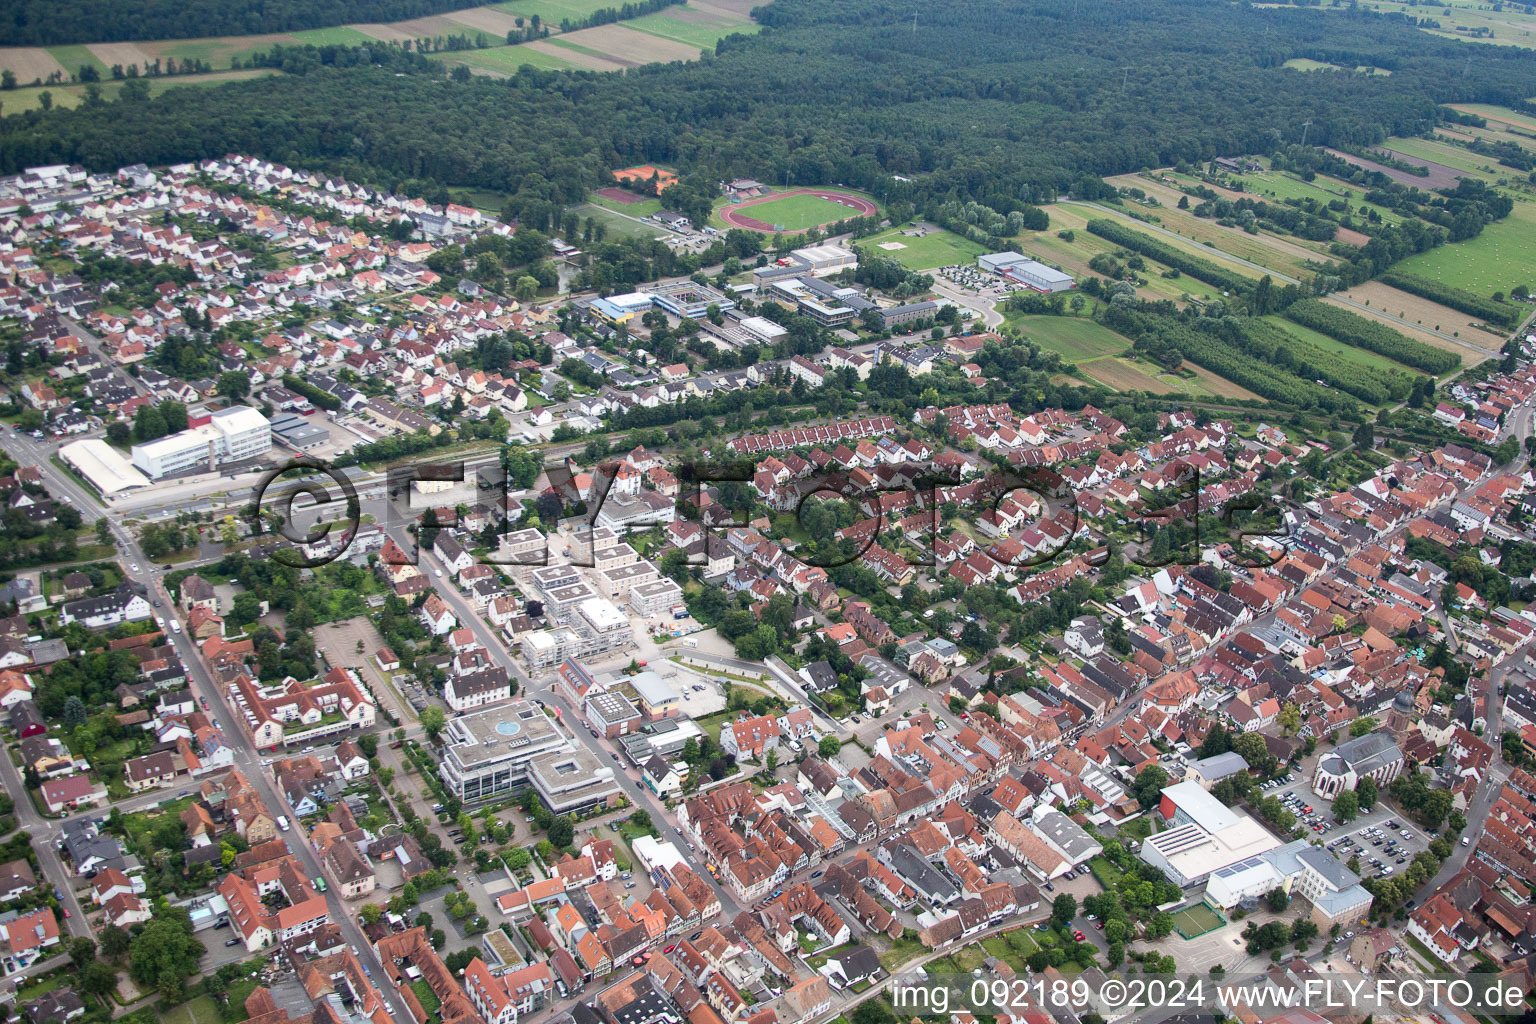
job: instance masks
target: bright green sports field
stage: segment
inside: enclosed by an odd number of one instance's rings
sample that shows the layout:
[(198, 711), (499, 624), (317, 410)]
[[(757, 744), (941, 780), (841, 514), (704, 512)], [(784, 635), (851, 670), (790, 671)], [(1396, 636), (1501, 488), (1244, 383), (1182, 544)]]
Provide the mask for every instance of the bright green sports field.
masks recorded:
[(1397, 266), (1406, 272), (1421, 275), (1484, 296), (1490, 296), (1495, 292), (1509, 292), (1517, 283), (1536, 288), (1536, 201), (1517, 199), (1510, 216), (1488, 225), (1475, 239), (1441, 246), (1403, 261)]
[[(859, 216), (856, 211), (844, 205), (810, 195), (796, 195), (739, 208), (743, 215), (773, 226), (778, 230), (798, 231)], [(726, 204), (724, 208), (730, 208), (731, 204)]]
[[(988, 251), (982, 246), (944, 229), (930, 229), (922, 237), (903, 235), (903, 228), (895, 228), (861, 240), (857, 244), (871, 254), (893, 260), (910, 270), (925, 270), (971, 263), (980, 255)], [(902, 245), (901, 249), (884, 249), (881, 244)]]

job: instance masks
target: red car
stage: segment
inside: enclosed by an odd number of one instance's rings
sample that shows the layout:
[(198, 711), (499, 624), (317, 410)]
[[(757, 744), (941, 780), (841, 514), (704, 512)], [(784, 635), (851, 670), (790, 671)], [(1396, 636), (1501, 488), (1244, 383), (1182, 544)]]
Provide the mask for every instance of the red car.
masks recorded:
[(667, 946), (664, 950), (664, 954), (670, 954), (676, 948), (675, 944)]
[(1085, 934), (1080, 930), (1074, 930), (1073, 935), (1075, 940), (1080, 942), (1085, 940)]

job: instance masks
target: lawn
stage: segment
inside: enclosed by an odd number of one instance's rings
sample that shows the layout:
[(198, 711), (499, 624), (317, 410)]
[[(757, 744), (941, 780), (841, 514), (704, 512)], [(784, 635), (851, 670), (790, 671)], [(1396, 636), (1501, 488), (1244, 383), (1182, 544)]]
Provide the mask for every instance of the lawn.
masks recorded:
[(440, 1008), (440, 1001), (429, 985), (425, 980), (416, 980), (411, 983), (411, 987), (418, 999), (423, 1010), (429, 1018), (435, 1018)]
[(778, 230), (797, 231), (828, 223), (841, 221), (856, 215), (849, 207), (811, 195), (794, 195), (741, 208), (744, 214), (766, 224), (773, 224)]
[(217, 1006), (211, 996), (203, 995), (161, 1013), (162, 1020), (167, 1024), (219, 1024), (222, 1020)]
[(624, 214), (630, 217), (647, 218), (660, 211), (661, 204), (659, 199), (648, 198), (636, 203), (625, 203), (593, 193), (588, 196), (588, 202), (593, 205)]
[(1468, 112), (1476, 113), (1491, 121), (1510, 124), (1528, 131), (1536, 131), (1536, 118), (1516, 112), (1508, 108), (1487, 104), (1462, 103), (1450, 105), (1456, 109)]
[[(590, 204), (584, 204), (574, 208), (573, 212), (584, 220), (590, 218), (606, 227), (608, 237), (623, 237), (656, 238), (664, 233), (664, 228), (634, 221), (604, 208)], [(582, 244), (576, 240), (569, 240), (573, 244)]]
[(1431, 278), (1487, 297), (1496, 291), (1508, 292), (1517, 283), (1536, 287), (1536, 202), (1517, 198), (1513, 210), (1508, 217), (1487, 226), (1475, 239), (1444, 245), (1410, 258), (1397, 265), (1403, 271)]
[[(705, 49), (713, 50), (718, 40), (734, 33), (755, 34), (761, 27), (745, 19), (740, 21), (700, 17), (700, 20), (684, 22), (664, 11), (645, 15), (622, 23), (628, 28)], [(699, 14), (690, 10), (691, 15)]]
[[(947, 266), (968, 265), (974, 262), (976, 257), (987, 252), (987, 248), (946, 230), (933, 228), (921, 237), (905, 235), (900, 227), (860, 240), (856, 243), (872, 255), (894, 260), (910, 270), (928, 270)], [(904, 249), (881, 249), (881, 243), (902, 244)]]
[(737, 713), (728, 710), (693, 720), (697, 726), (718, 743), (721, 728), (725, 724), (735, 719)]
[(1090, 319), (1065, 316), (1004, 314), (1007, 322), (1020, 330), (1031, 343), (1047, 351), (1059, 354), (1064, 361), (1074, 363), (1122, 352), (1131, 347), (1131, 341)]

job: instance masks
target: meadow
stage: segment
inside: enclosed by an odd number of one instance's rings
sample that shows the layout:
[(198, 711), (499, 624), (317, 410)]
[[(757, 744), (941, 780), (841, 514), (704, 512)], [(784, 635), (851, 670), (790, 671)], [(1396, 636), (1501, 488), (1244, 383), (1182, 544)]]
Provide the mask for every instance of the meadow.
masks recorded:
[[(508, 76), (524, 65), (560, 70), (580, 69), (610, 71), (651, 63), (694, 59), (728, 35), (760, 30), (737, 0), (701, 0), (625, 21), (559, 34), (561, 21), (582, 21), (601, 9), (619, 6), (612, 0), (512, 0), (395, 23), (361, 23), (285, 33), (66, 46), (0, 48), (0, 69), (11, 69), (23, 87), (59, 71), (70, 81), (87, 65), (108, 79), (112, 65), (148, 67), (155, 61), (200, 61), (219, 71), (278, 45), (355, 46), (452, 35), (483, 36), (500, 45), (509, 30), (537, 15), (553, 34), (548, 38), (514, 46), (497, 45), (484, 49), (439, 52), (433, 55), (451, 65), (463, 65), (480, 74)], [(15, 105), (9, 97), (0, 99), (8, 113), (35, 108), (26, 102)]]
[[(660, 227), (640, 223), (588, 202), (573, 208), (573, 212), (583, 219), (590, 218), (606, 226), (609, 238), (624, 237), (657, 238), (664, 232)], [(572, 244), (581, 244), (572, 239)]]
[(1536, 289), (1536, 200), (1517, 196), (1514, 208), (1509, 216), (1488, 226), (1474, 239), (1441, 247), (1409, 258), (1398, 265), (1402, 270), (1434, 279), (1485, 296), (1498, 292), (1508, 293), (1517, 283)]
[[(929, 228), (924, 236), (918, 237), (903, 234), (903, 230), (914, 230), (910, 227), (891, 229), (876, 235), (857, 240), (857, 244), (871, 253), (897, 262), (911, 270), (929, 270), (942, 267), (973, 263), (978, 256), (986, 252), (985, 247), (944, 229)], [(882, 249), (881, 243), (904, 245), (902, 249)]]
[[(86, 87), (82, 85), (56, 85), (44, 87), (26, 87), (0, 92), (0, 114), (11, 115), (41, 108), (41, 93), (50, 93), (53, 105), (71, 109), (80, 105), (84, 100)], [(159, 77), (147, 79), (151, 96), (157, 96), (172, 88), (187, 87), (211, 87), (234, 81), (281, 73), (273, 69), (248, 69), (237, 71), (227, 71), (204, 75)], [(100, 82), (102, 98), (109, 101), (115, 98), (124, 83), (117, 81)]]
[(1005, 322), (1017, 329), (1033, 344), (1042, 350), (1059, 354), (1065, 362), (1079, 363), (1129, 350), (1132, 345), (1129, 340), (1091, 319), (1080, 317), (1005, 314)]

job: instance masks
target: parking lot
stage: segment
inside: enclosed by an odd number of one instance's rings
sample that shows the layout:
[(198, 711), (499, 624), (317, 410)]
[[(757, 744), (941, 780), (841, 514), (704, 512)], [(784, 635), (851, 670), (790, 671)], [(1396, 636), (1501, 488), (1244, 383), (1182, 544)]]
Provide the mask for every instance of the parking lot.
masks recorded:
[(1405, 821), (1381, 799), (1370, 813), (1362, 812), (1352, 823), (1340, 824), (1333, 818), (1330, 802), (1316, 796), (1305, 779), (1293, 777), (1291, 781), (1261, 793), (1276, 796), (1297, 816), (1299, 824), (1310, 831), (1343, 863), (1358, 857), (1361, 877), (1385, 877), (1402, 870), (1416, 854), (1426, 849), (1431, 839), (1418, 825)]

